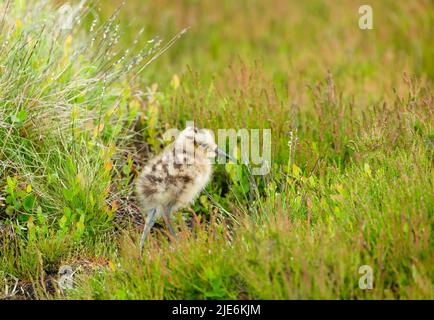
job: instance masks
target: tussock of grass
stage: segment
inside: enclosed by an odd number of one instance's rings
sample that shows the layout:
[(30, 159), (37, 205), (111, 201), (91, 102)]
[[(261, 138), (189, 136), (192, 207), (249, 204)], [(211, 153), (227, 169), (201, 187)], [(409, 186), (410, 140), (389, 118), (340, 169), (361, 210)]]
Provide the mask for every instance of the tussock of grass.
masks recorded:
[[(408, 2), (383, 1), (374, 7), (376, 29), (368, 32), (357, 29), (356, 2), (341, 3), (310, 1), (289, 5), (288, 1), (272, 0), (272, 5), (261, 1), (185, 2), (160, 1), (146, 3), (131, 1), (104, 22), (93, 20), (96, 8), (84, 6), (72, 30), (62, 30), (51, 6), (42, 1), (30, 5), (12, 1), (0, 26), (0, 259), (0, 297), (13, 298), (146, 299), (428, 299), (433, 297), (433, 155), (433, 77), (430, 23), (433, 18), (430, 1)], [(207, 128), (272, 128), (272, 163), (270, 174), (252, 179), (246, 167), (238, 165), (216, 167), (214, 178), (203, 196), (176, 218), (180, 239), (172, 241), (163, 227), (154, 228), (141, 259), (137, 246), (141, 219), (134, 200), (132, 182), (144, 161), (163, 147), (162, 134), (167, 128), (183, 126), (189, 120)], [(77, 271), (73, 290), (61, 290), (57, 283), (60, 266), (69, 264)], [(160, 39), (142, 40), (159, 32), (168, 39), (190, 24), (189, 33), (169, 51)], [(373, 267), (374, 290), (360, 290), (358, 270), (363, 264)], [(143, 32), (124, 22), (141, 11), (150, 17)], [(116, 8), (106, 3), (101, 12), (113, 12)], [(184, 72), (180, 69), (188, 62), (189, 68)]]

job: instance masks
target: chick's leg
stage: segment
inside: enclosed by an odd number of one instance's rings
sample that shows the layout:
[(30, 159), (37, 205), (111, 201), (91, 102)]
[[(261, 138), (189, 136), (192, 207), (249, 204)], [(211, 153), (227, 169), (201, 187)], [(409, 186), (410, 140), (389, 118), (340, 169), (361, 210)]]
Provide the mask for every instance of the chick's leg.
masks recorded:
[(175, 238), (177, 237), (176, 234), (176, 233), (173, 227), (172, 222), (171, 216), (172, 212), (172, 207), (168, 207), (163, 214), (164, 219), (167, 226), (172, 236)]
[(142, 253), (143, 249), (144, 242), (147, 236), (154, 224), (156, 219), (156, 208), (149, 210), (148, 214), (147, 214), (145, 223), (142, 235), (140, 241), (140, 253)]

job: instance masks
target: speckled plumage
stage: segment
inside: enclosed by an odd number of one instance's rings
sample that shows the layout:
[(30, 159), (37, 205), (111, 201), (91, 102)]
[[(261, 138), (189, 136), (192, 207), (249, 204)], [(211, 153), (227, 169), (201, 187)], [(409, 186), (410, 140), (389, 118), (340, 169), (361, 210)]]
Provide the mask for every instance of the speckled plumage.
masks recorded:
[(143, 169), (136, 181), (136, 192), (140, 207), (146, 216), (146, 222), (140, 245), (142, 250), (143, 243), (156, 218), (162, 216), (165, 220), (172, 234), (175, 234), (171, 224), (171, 213), (186, 206), (193, 201), (208, 183), (212, 174), (212, 163), (211, 159), (216, 156), (217, 145), (215, 144), (214, 137), (210, 131), (203, 129), (188, 127), (179, 134), (173, 143), (166, 148), (162, 153), (149, 160)]

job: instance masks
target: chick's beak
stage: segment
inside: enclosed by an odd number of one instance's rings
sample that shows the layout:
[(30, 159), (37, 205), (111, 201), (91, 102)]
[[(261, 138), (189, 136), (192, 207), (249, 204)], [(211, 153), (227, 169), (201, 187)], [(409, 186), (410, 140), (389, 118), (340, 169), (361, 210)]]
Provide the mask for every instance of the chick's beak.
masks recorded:
[(234, 162), (236, 162), (236, 158), (235, 160), (231, 155), (228, 154), (224, 151), (218, 148), (216, 148), (215, 151), (215, 153), (219, 156), (227, 158)]

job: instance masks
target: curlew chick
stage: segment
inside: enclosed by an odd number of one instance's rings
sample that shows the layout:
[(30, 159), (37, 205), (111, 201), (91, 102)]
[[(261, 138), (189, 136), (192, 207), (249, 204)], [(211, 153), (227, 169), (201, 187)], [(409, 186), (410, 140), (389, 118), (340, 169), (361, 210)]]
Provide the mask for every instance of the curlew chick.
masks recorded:
[(218, 155), (229, 157), (226, 153), (218, 149), (211, 131), (192, 127), (188, 127), (176, 137), (175, 141), (171, 144), (160, 154), (151, 159), (145, 166), (136, 181), (136, 192), (142, 212), (147, 215), (140, 243), (140, 251), (142, 252), (144, 242), (157, 217), (163, 218), (171, 234), (176, 236), (171, 221), (171, 214), (192, 202), (208, 183), (212, 174), (212, 159)]

